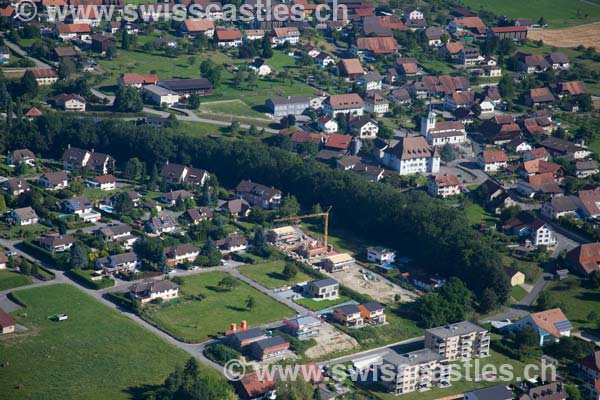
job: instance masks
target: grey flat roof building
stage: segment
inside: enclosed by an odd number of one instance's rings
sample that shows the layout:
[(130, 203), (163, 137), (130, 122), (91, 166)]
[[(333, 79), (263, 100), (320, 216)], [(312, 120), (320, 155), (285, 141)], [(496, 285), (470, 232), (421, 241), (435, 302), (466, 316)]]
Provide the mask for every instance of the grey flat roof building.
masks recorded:
[(457, 323), (435, 328), (427, 329), (426, 332), (441, 338), (445, 338), (463, 335), (468, 334), (475, 332), (483, 332), (487, 330), (475, 324), (468, 321), (463, 321)]

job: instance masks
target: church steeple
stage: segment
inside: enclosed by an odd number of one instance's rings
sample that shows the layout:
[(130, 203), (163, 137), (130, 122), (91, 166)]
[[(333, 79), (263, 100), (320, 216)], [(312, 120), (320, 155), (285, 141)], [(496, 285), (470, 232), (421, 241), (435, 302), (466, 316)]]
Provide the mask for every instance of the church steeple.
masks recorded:
[(429, 103), (427, 115), (422, 118), (421, 123), (421, 133), (423, 136), (427, 136), (427, 134), (431, 129), (435, 128), (436, 122), (436, 116), (432, 109), (431, 103)]

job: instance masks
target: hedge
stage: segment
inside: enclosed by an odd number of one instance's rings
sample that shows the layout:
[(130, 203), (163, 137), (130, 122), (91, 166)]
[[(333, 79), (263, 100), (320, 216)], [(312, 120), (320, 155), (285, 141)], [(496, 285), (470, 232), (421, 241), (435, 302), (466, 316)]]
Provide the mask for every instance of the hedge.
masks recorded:
[(40, 260), (64, 270), (66, 266), (70, 265), (70, 252), (57, 253), (53, 253), (35, 244), (31, 240), (27, 240), (20, 243), (20, 249), (30, 255)]
[(90, 274), (91, 271), (87, 270), (79, 270), (73, 269), (68, 271), (67, 271), (66, 275), (79, 283), (92, 289), (97, 290), (106, 288), (111, 287), (115, 285), (115, 279), (103, 277), (103, 278), (99, 280), (92, 280)]

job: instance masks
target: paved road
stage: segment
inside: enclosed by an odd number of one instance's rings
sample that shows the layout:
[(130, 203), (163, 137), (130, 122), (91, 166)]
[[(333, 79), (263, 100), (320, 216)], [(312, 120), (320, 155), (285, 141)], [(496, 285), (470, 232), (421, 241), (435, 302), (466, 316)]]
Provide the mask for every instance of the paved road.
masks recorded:
[(45, 68), (52, 68), (52, 66), (42, 61), (28, 55), (28, 52), (26, 51), (16, 44), (5, 39), (4, 40), (4, 44), (8, 47), (13, 51), (21, 56), (25, 57), (29, 59), (35, 63), (36, 67)]

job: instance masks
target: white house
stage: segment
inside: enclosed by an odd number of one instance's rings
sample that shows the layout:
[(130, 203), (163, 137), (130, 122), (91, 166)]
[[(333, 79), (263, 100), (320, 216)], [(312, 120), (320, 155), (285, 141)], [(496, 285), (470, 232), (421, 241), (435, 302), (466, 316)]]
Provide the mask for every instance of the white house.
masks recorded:
[(135, 252), (130, 252), (128, 253), (112, 255), (107, 257), (103, 257), (96, 260), (96, 268), (102, 270), (103, 275), (112, 275), (118, 272), (128, 272), (133, 271), (140, 266), (140, 262)]
[(107, 175), (100, 175), (86, 181), (89, 187), (97, 188), (101, 190), (107, 191), (116, 190), (116, 179), (113, 175), (109, 174)]
[(499, 171), (507, 167), (508, 163), (508, 158), (506, 154), (503, 150), (484, 150), (479, 156), (479, 163), (483, 170), (487, 172), (494, 172)]
[(300, 34), (299, 30), (294, 27), (280, 27), (276, 28), (273, 28), (271, 32), (271, 42), (273, 47), (276, 47), (282, 45), (287, 42), (291, 45), (295, 45), (299, 42)]
[(384, 151), (383, 164), (389, 168), (399, 172), (400, 175), (406, 175), (420, 173), (438, 173), (440, 166), (440, 156), (435, 149), (430, 146), (423, 137), (404, 137), (395, 146)]
[(376, 139), (379, 128), (377, 121), (365, 116), (354, 120), (350, 122), (350, 126), (352, 130), (356, 131), (358, 135), (361, 139)]
[(367, 92), (367, 94), (365, 97), (365, 109), (369, 112), (374, 114), (377, 116), (381, 116), (389, 111), (389, 101), (382, 96), (378, 91)]
[(440, 196), (444, 198), (460, 194), (460, 183), (456, 175), (450, 174), (443, 174), (437, 175), (431, 177), (428, 184), (428, 192), (433, 196)]
[(173, 282), (166, 280), (156, 281), (135, 284), (129, 287), (131, 297), (140, 300), (142, 304), (158, 299), (167, 300), (171, 300), (178, 297), (179, 287)]
[(367, 261), (380, 264), (380, 265), (391, 264), (395, 262), (395, 252), (389, 249), (382, 247), (367, 247)]
[(100, 220), (101, 214), (93, 210), (93, 205), (91, 201), (86, 198), (80, 197), (67, 200), (63, 204), (63, 208), (65, 212), (69, 214), (78, 215), (83, 221), (88, 222), (96, 222)]
[(259, 58), (257, 58), (249, 65), (248, 69), (257, 74), (258, 76), (263, 77), (271, 74), (273, 71), (272, 67), (268, 64), (263, 59)]
[(53, 172), (44, 174), (39, 178), (37, 182), (40, 187), (50, 190), (60, 190), (68, 188), (68, 179), (67, 174), (61, 171)]
[(530, 224), (529, 228), (530, 234), (530, 238), (532, 245), (536, 247), (540, 246), (544, 246), (551, 247), (557, 245), (557, 239), (555, 235), (554, 236), (554, 231), (550, 225), (540, 220), (536, 220), (534, 223)]
[(338, 132), (338, 124), (336, 120), (331, 117), (327, 116), (323, 115), (325, 116), (321, 116), (318, 120), (318, 129), (323, 132), (327, 134), (335, 133)]
[(30, 207), (21, 208), (12, 210), (9, 214), (9, 218), (15, 225), (22, 226), (37, 224), (39, 220), (39, 218), (34, 210)]
[(349, 94), (332, 95), (327, 98), (323, 104), (323, 108), (326, 115), (334, 117), (339, 114), (349, 114), (353, 116), (362, 116), (364, 112), (364, 102), (358, 94), (354, 93), (347, 93)]

